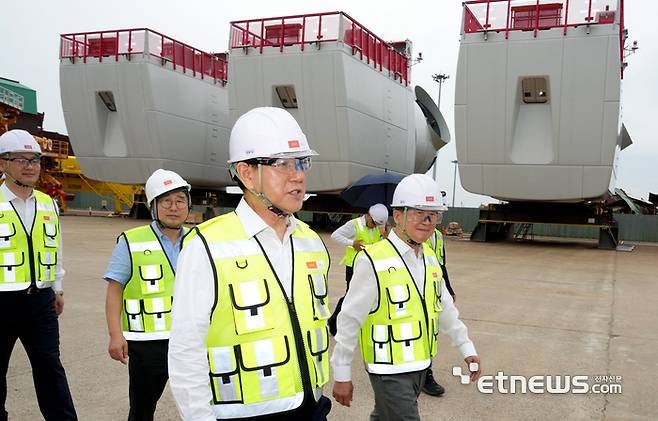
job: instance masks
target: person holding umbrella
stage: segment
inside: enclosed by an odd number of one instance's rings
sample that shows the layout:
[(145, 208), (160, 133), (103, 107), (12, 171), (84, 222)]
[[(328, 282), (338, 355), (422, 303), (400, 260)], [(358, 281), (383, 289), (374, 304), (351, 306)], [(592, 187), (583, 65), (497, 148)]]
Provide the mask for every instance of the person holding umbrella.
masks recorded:
[[(385, 227), (389, 216), (387, 207), (384, 204), (378, 203), (369, 208), (368, 213), (347, 222), (332, 233), (331, 237), (333, 241), (346, 247), (345, 255), (340, 264), (346, 264), (346, 292), (349, 287), (353, 272), (353, 264), (357, 253), (365, 248), (365, 246), (376, 243), (385, 237)], [(341, 309), (344, 296), (338, 302), (334, 311), (328, 322), (331, 335), (336, 335), (336, 320)]]

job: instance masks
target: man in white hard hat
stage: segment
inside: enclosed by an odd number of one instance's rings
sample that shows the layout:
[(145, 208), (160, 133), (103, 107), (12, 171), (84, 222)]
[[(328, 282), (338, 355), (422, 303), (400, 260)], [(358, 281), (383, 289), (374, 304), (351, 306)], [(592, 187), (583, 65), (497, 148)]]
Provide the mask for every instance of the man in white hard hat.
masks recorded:
[[(365, 246), (373, 244), (385, 237), (385, 227), (389, 216), (388, 210), (384, 204), (378, 203), (370, 207), (367, 213), (357, 218), (350, 220), (334, 231), (331, 235), (332, 240), (341, 245), (345, 246), (345, 255), (340, 263), (346, 265), (346, 292), (349, 287), (350, 281), (352, 277), (354, 260), (357, 253), (365, 248)], [(343, 297), (338, 302), (334, 311), (329, 321), (329, 328), (332, 335), (336, 335), (336, 320), (342, 305)]]
[(284, 109), (263, 107), (253, 109), (240, 117), (232, 129), (229, 143), (230, 173), (245, 193), (235, 211), (217, 217), (198, 226), (196, 236), (187, 236), (178, 265), (169, 352), (169, 364), (171, 387), (182, 418), (187, 420), (212, 421), (218, 419), (325, 420), (332, 402), (321, 394), (329, 375), (327, 320), (330, 314), (327, 297), (328, 251), (319, 236), (293, 214), (301, 209), (306, 189), (306, 173), (316, 152), (311, 149), (303, 132), (293, 117)]
[(0, 169), (6, 178), (0, 189), (0, 238), (1, 258), (3, 269), (0, 273), (0, 389), (0, 420), (7, 420), (8, 415), (5, 409), (7, 390), (6, 375), (11, 354), (16, 341), (20, 339), (31, 363), (37, 399), (43, 417), (48, 420), (77, 420), (65, 372), (60, 361), (58, 319), (64, 308), (62, 283), (65, 272), (63, 268), (62, 245), (58, 207), (52, 198), (34, 188), (40, 177), (41, 148), (32, 135), (25, 130), (11, 130), (0, 136)]
[(160, 398), (168, 380), (167, 355), (170, 326), (170, 315), (173, 297), (176, 265), (183, 238), (188, 231), (183, 225), (191, 209), (190, 186), (181, 176), (172, 171), (158, 169), (148, 179), (145, 186), (145, 194), (153, 221), (149, 224), (128, 230), (120, 234), (104, 277), (107, 282), (106, 303), (106, 316), (110, 340), (108, 350), (111, 358), (128, 365), (129, 381), (129, 421), (152, 421), (159, 397)]
[(355, 348), (359, 340), (362, 355), (375, 396), (375, 405), (370, 420), (419, 420), (417, 399), (428, 367), (437, 350), (436, 336), (440, 330), (448, 333), (454, 346), (459, 349), (470, 371), (470, 381), (476, 381), (480, 374), (479, 359), (464, 324), (458, 319), (458, 312), (442, 280), (442, 270), (434, 252), (425, 242), (433, 233), (439, 216), (440, 194), (434, 180), (427, 175), (413, 174), (404, 178), (397, 186), (393, 198), (393, 215), (396, 225), (387, 238), (369, 247), (356, 256), (353, 279), (338, 317), (338, 330), (332, 360), (334, 379), (333, 396), (341, 405), (350, 406), (352, 399), (351, 365)]

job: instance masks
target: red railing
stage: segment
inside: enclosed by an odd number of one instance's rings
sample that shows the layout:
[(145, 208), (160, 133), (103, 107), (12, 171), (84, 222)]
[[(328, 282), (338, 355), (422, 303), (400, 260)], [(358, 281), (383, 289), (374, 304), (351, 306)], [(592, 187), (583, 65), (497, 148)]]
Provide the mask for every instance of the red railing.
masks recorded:
[(374, 68), (382, 72), (387, 71), (391, 77), (408, 86), (409, 80), (409, 58), (404, 52), (404, 48), (395, 48), (399, 43), (387, 43), (347, 14), (343, 12), (327, 12), (323, 13), (246, 20), (231, 22), (230, 48), (253, 48), (262, 53), (265, 48), (278, 48), (280, 52), (284, 52), (284, 47), (298, 45), (302, 52), (311, 44), (319, 47), (321, 43), (334, 42), (342, 42), (351, 48), (352, 55), (356, 55)]
[(463, 33), (490, 32), (504, 33), (507, 40), (511, 31), (533, 31), (536, 38), (539, 30), (555, 28), (563, 28), (563, 34), (567, 36), (568, 28), (599, 24), (613, 24), (618, 20), (619, 26), (621, 73), (623, 79), (624, 59), (624, 44), (625, 40), (623, 7), (625, 0), (608, 0), (600, 3), (595, 0), (471, 0), (463, 3), (464, 8), (463, 19)]
[(212, 77), (216, 82), (227, 83), (227, 67), (226, 54), (213, 54), (204, 52), (153, 30), (145, 28), (129, 29), (67, 34), (62, 34), (60, 38), (60, 59), (82, 60), (85, 64), (88, 58), (94, 58), (101, 62), (105, 60), (113, 60), (118, 61), (120, 56), (130, 60), (133, 56), (146, 55), (159, 58), (162, 64), (171, 63), (174, 70), (180, 68), (184, 73), (191, 72), (196, 78), (197, 74), (202, 80), (206, 77)]

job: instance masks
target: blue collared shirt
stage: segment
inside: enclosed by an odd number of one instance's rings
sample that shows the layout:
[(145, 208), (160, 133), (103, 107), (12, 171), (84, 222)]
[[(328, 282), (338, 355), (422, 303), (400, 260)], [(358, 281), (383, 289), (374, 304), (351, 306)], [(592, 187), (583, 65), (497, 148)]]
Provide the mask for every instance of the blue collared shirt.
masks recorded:
[[(103, 277), (106, 281), (112, 280), (124, 285), (129, 281), (132, 274), (132, 269), (129, 249), (124, 236), (121, 236), (114, 249), (106, 271)], [(162, 233), (154, 220), (151, 225), (162, 245), (164, 251), (172, 265), (173, 270), (176, 271), (176, 265), (184, 232), (182, 227), (179, 237), (176, 242), (172, 243), (169, 238)]]

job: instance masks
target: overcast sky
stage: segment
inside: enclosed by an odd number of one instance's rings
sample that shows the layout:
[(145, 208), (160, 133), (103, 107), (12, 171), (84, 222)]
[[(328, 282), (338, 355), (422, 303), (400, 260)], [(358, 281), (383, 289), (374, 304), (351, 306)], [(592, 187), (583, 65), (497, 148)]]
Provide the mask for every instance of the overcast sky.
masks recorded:
[[(385, 40), (412, 39), (415, 55), (422, 51), (424, 60), (412, 68), (412, 82), (422, 86), (434, 97), (438, 96), (438, 84), (430, 79), (433, 73), (445, 73), (451, 76), (443, 86), (441, 109), (449, 125), (453, 130), (454, 79), (459, 45), (461, 0), (408, 1), (274, 1), (254, 0), (230, 2), (226, 1), (122, 0), (105, 1), (47, 0), (23, 0), (19, 1), (3, 1), (0, 34), (2, 49), (0, 56), (0, 76), (18, 81), (38, 91), (38, 110), (45, 113), (44, 129), (67, 133), (61, 109), (58, 72), (59, 34), (64, 33), (144, 27), (149, 27), (205, 51), (218, 52), (228, 50), (229, 22), (233, 20), (328, 11), (344, 11)], [(655, 39), (658, 4), (657, 0), (626, 0), (625, 18), (630, 40), (639, 40), (640, 51), (629, 58), (623, 86), (623, 119), (634, 143), (621, 154), (618, 185), (635, 197), (647, 198), (649, 190), (658, 194), (658, 57), (658, 44)], [(438, 174), (440, 183), (452, 202), (453, 165), (449, 162), (456, 158), (453, 141), (439, 153)], [(476, 206), (491, 199), (466, 193), (457, 181), (456, 205)]]

